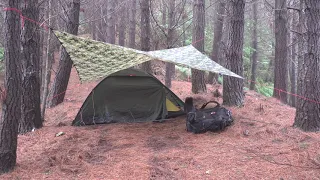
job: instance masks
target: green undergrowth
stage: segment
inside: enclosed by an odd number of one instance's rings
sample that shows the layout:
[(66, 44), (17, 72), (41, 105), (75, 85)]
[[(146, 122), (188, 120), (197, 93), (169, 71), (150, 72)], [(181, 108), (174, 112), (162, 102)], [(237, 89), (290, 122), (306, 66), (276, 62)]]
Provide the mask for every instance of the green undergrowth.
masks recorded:
[(272, 97), (273, 95), (273, 85), (274, 87), (273, 83), (267, 82), (263, 82), (262, 80), (258, 80), (256, 86), (256, 91), (261, 94), (267, 97)]

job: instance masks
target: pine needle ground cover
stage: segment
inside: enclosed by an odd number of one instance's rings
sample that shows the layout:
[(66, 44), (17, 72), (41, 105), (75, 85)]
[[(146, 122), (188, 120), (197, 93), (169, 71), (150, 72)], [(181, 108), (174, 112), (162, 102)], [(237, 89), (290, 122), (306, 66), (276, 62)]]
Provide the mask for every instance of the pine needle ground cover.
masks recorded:
[[(73, 69), (69, 87), (66, 96), (66, 101), (62, 104), (49, 110), (46, 118), (45, 127), (34, 132), (19, 136), (18, 143), (18, 156), (16, 169), (11, 173), (0, 176), (0, 179), (281, 179), (316, 179), (320, 177), (320, 134), (314, 133), (305, 133), (291, 127), (293, 121), (295, 110), (289, 106), (283, 105), (273, 98), (269, 98), (247, 90), (245, 108), (231, 108), (235, 120), (235, 124), (222, 133), (208, 133), (196, 135), (185, 132), (185, 122), (183, 117), (163, 123), (152, 123), (112, 124), (96, 126), (74, 127), (70, 125), (79, 108), (96, 83), (85, 83), (80, 85), (75, 69)], [(173, 81), (173, 91), (182, 99), (190, 95), (191, 83)], [(194, 95), (195, 101), (199, 104), (213, 98), (211, 92), (206, 94)], [(212, 91), (219, 87), (208, 86), (208, 90)], [(55, 137), (58, 132), (64, 132), (62, 136)]]

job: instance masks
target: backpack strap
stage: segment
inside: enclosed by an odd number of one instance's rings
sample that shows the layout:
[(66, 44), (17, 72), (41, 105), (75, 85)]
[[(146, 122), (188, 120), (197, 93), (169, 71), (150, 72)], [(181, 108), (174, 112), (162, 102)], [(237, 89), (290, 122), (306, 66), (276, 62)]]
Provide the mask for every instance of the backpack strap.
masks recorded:
[(219, 107), (220, 106), (220, 102), (219, 104), (218, 102), (213, 100), (214, 101), (210, 101), (206, 103), (204, 103), (200, 109), (204, 109), (209, 103), (213, 103), (217, 104), (216, 107)]

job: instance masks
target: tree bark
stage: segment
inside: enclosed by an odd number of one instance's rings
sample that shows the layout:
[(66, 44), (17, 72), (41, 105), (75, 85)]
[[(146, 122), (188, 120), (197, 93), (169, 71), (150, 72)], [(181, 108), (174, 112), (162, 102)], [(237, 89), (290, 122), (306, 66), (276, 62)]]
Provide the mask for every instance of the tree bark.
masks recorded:
[[(54, 80), (52, 89), (50, 92), (50, 97), (53, 97), (48, 104), (49, 107), (53, 107), (63, 102), (67, 88), (70, 76), (72, 66), (72, 62), (69, 56), (64, 48), (62, 48), (61, 53), (61, 55), (57, 72), (56, 76)], [(73, 0), (68, 3), (69, 7), (66, 16), (67, 25), (66, 23), (66, 32), (72, 34), (77, 35), (78, 31), (79, 18), (80, 4), (80, 0)]]
[[(97, 40), (97, 21), (92, 21), (90, 24), (91, 27), (90, 27), (92, 38), (93, 40)], [(96, 3), (96, 1), (92, 1), (92, 4), (91, 4), (87, 6), (91, 8), (91, 12), (95, 13), (94, 14), (90, 13), (89, 14), (88, 12), (89, 16), (93, 16), (94, 18), (95, 19), (96, 19), (96, 15), (93, 15), (96, 14), (96, 10), (95, 9), (97, 1)]]
[[(141, 41), (140, 39), (141, 45), (141, 50), (144, 51), (150, 51), (150, 38), (151, 34), (150, 25), (150, 0), (141, 0), (140, 4), (141, 8)], [(152, 73), (151, 63), (149, 60), (148, 62), (142, 63), (142, 64), (141, 68), (145, 71), (149, 73)]]
[[(170, 0), (169, 5), (168, 17), (169, 23), (168, 29), (167, 40), (168, 49), (173, 47), (174, 43), (174, 38), (175, 30), (174, 28), (175, 18), (174, 14), (175, 10), (175, 0)], [(167, 62), (166, 63), (166, 68), (165, 81), (165, 85), (170, 88), (171, 88), (172, 84), (171, 86), (172, 77), (175, 73), (175, 64)]]
[[(54, 60), (54, 43), (52, 40), (52, 36), (53, 36), (51, 31), (48, 32), (47, 41), (47, 45), (45, 61), (44, 74), (44, 87), (42, 99), (41, 115), (42, 119), (46, 118), (45, 117), (45, 112), (47, 101), (48, 94), (49, 90), (49, 85), (51, 77), (51, 73), (52, 63)], [(52, 15), (52, 11), (50, 10), (52, 6), (52, 1), (54, 0), (48, 0), (48, 22), (49, 26), (52, 26), (52, 22), (51, 19)]]
[(258, 7), (258, 1), (254, 1), (252, 5), (253, 13), (253, 23), (252, 40), (252, 47), (253, 51), (252, 56), (252, 62), (251, 75), (250, 90), (255, 90), (256, 78), (257, 60), (258, 40), (257, 42), (257, 27), (258, 19), (257, 15)]
[[(42, 128), (42, 122), (40, 110), (40, 80), (39, 78), (40, 60), (39, 56), (40, 52), (40, 30), (38, 29), (38, 25), (30, 21), (25, 21), (21, 36), (22, 74), (22, 96), (21, 119), (19, 123), (19, 133), (21, 134), (32, 131), (33, 128)], [(39, 15), (38, 0), (31, 0), (22, 5), (22, 12), (23, 16), (30, 18), (38, 22), (39, 20)]]
[(187, 29), (185, 23), (186, 25), (186, 21), (188, 17), (187, 12), (186, 14), (185, 9), (182, 16), (183, 23), (182, 26), (182, 32), (183, 30), (182, 35), (182, 45), (185, 46), (186, 46), (187, 43), (186, 42), (187, 37), (186, 39), (186, 33)]
[(278, 99), (283, 103), (287, 103), (287, 94), (285, 93), (287, 90), (287, 76), (288, 78), (287, 61), (288, 52), (287, 45), (287, 9), (286, 0), (276, 0), (275, 3), (275, 66), (274, 71), (275, 69), (274, 76), (274, 91), (273, 96)]
[(231, 1), (227, 0), (229, 1), (224, 1), (226, 2), (225, 9), (225, 14), (223, 22), (223, 28), (222, 39), (219, 45), (220, 47), (219, 46), (218, 60), (223, 67), (226, 67), (226, 53), (228, 50), (227, 44), (228, 44), (229, 35), (230, 27), (231, 7)]
[(166, 0), (162, 0), (162, 25), (165, 27), (167, 23), (167, 9)]
[(296, 115), (294, 125), (295, 126), (305, 131), (320, 131), (320, 106), (319, 102), (320, 96), (320, 52), (318, 47), (320, 46), (320, 36), (319, 32), (320, 22), (320, 1), (316, 0), (304, 0), (305, 6), (304, 10), (306, 21), (306, 28), (305, 39), (307, 40), (306, 45), (306, 52), (304, 55), (303, 61), (301, 64), (301, 73), (299, 73), (299, 79), (298, 83), (299, 95), (303, 97), (298, 99), (297, 104)]
[(97, 31), (96, 28), (97, 30), (96, 26), (96, 22), (94, 21), (92, 22), (91, 23), (91, 32), (92, 38), (93, 40), (97, 40), (97, 36), (96, 33), (97, 35)]
[[(47, 48), (47, 46), (44, 42), (46, 41), (44, 40), (47, 33), (45, 32), (41, 32), (40, 30), (40, 58), (39, 56), (40, 62), (40, 83), (41, 81), (40, 88), (40, 101), (42, 101), (42, 98), (44, 90), (44, 86), (45, 68), (44, 70), (45, 65), (44, 54), (43, 52), (45, 52)], [(39, 17), (45, 17), (45, 18), (47, 21), (49, 12), (48, 14), (49, 9), (48, 7), (48, 3), (43, 3), (43, 5), (40, 5), (40, 8)], [(38, 20), (41, 21), (41, 19)]]
[[(271, 55), (269, 59), (270, 59), (268, 66), (268, 76), (265, 77), (265, 81), (268, 82), (273, 82), (274, 78), (274, 69), (275, 53), (275, 48), (274, 48), (273, 48), (271, 53)], [(271, 42), (272, 46), (273, 47), (275, 47), (274, 43), (275, 42)]]
[[(204, 49), (205, 27), (205, 1), (203, 0), (194, 0), (193, 9), (193, 27), (192, 38), (193, 46), (198, 50), (203, 53), (204, 53)], [(204, 72), (194, 69), (191, 70), (192, 74), (192, 92), (196, 94), (203, 92), (206, 92), (206, 88)]]
[(135, 48), (136, 46), (135, 42), (136, 36), (136, 6), (137, 8), (136, 4), (136, 0), (131, 0), (131, 4), (129, 12), (130, 12), (129, 17), (129, 22), (130, 20), (129, 24), (130, 28), (129, 26), (129, 47), (131, 48)]
[(115, 0), (108, 0), (107, 11), (107, 29), (108, 27), (107, 32), (107, 42), (111, 44), (115, 44)]
[(297, 34), (298, 38), (298, 72), (297, 89), (297, 94), (301, 94), (301, 88), (298, 88), (299, 84), (299, 77), (302, 77), (303, 73), (303, 67), (304, 55), (306, 52), (306, 46), (307, 46), (303, 36), (303, 34), (302, 32), (306, 32), (305, 15), (304, 17), (305, 13), (304, 14), (303, 10), (305, 6), (304, 0), (300, 0), (300, 9), (298, 19), (299, 22), (297, 26), (298, 30), (298, 32), (301, 32), (300, 34)]
[[(226, 6), (226, 3), (223, 1), (219, 1), (219, 2), (217, 5), (217, 13), (216, 18), (214, 22), (214, 35), (212, 48), (211, 59), (216, 62), (219, 63), (220, 63), (218, 58), (219, 56), (219, 50), (220, 44), (223, 34), (223, 28), (224, 14)], [(213, 84), (214, 82), (214, 78), (218, 77), (217, 76), (210, 72), (209, 74), (208, 81), (209, 84)]]
[(121, 10), (119, 14), (120, 16), (119, 20), (120, 19), (118, 31), (119, 31), (119, 45), (121, 46), (125, 46), (125, 36), (126, 28), (127, 14), (128, 14), (127, 12), (126, 14), (127, 8), (124, 4), (121, 4)]
[[(291, 93), (294, 94), (296, 94), (297, 83), (296, 66), (297, 60), (296, 55), (296, 51), (297, 53), (296, 48), (298, 46), (294, 45), (293, 44), (292, 50), (292, 54), (291, 71), (290, 79), (291, 83)], [(291, 98), (291, 105), (292, 107), (296, 107), (296, 96), (293, 96), (292, 94)]]
[[(230, 10), (229, 31), (227, 44), (226, 59), (226, 68), (230, 69), (233, 72), (243, 77), (243, 55), (242, 57), (243, 52), (244, 32), (244, 18), (245, 0), (231, 0), (230, 5)], [(244, 102), (244, 93), (243, 91), (244, 83), (243, 79), (236, 78), (228, 76), (223, 76), (223, 104), (231, 106), (242, 106)]]
[(106, 18), (108, 11), (107, 13), (108, 9), (108, 2), (110, 1), (106, 0), (100, 8), (100, 12), (98, 17), (102, 19), (98, 21), (99, 23), (98, 22), (97, 33), (97, 38), (98, 40), (103, 42), (107, 42), (107, 28), (108, 30), (107, 24), (108, 20), (107, 22), (107, 16)]
[[(292, 41), (291, 52), (291, 71), (290, 76), (291, 88), (291, 92), (292, 94), (296, 94), (297, 82), (297, 74), (296, 76), (297, 70), (296, 71), (297, 65), (297, 48), (298, 44), (296, 43), (297, 41), (297, 36), (295, 32), (293, 32), (291, 37)], [(296, 12), (293, 12), (292, 21), (291, 25), (292, 29), (297, 29), (298, 20)], [(296, 96), (291, 95), (291, 105), (292, 107), (296, 107)]]
[[(52, 27), (56, 29), (60, 29), (59, 20), (61, 19), (60, 16), (55, 16), (55, 17), (51, 19), (53, 27), (52, 25)], [(52, 4), (52, 9), (51, 9), (53, 13), (53, 14), (58, 13), (62, 12), (60, 11), (59, 10), (59, 6), (61, 9), (61, 6), (60, 6), (58, 1), (53, 1)], [(61, 45), (58, 39), (53, 39), (54, 49), (56, 51), (60, 50)], [(56, 61), (51, 62), (54, 64), (55, 62)]]
[[(2, 174), (13, 170), (16, 164), (17, 152), (17, 145), (18, 125), (21, 115), (21, 97), (22, 93), (21, 80), (21, 64), (22, 62), (20, 56), (20, 40), (19, 36), (21, 32), (20, 16), (17, 12), (13, 11), (5, 11), (5, 41), (4, 43), (5, 47), (4, 57), (5, 69), (5, 73), (4, 88), (1, 94), (2, 96), (1, 103), (2, 101), (2, 110), (0, 122), (0, 174)], [(20, 0), (9, 0), (8, 3), (8, 7), (20, 9), (22, 4)]]

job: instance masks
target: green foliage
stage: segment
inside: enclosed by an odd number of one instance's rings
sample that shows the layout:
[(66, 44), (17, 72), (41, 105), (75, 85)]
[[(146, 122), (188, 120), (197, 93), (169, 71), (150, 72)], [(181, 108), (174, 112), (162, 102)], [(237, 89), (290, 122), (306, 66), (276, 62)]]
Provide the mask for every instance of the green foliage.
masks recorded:
[(188, 77), (191, 77), (191, 70), (190, 68), (178, 65), (175, 65), (176, 75), (177, 73), (177, 79), (182, 80), (188, 80)]
[(268, 97), (272, 97), (273, 95), (273, 83), (266, 82), (266, 83), (262, 81), (264, 80), (258, 79), (258, 80), (256, 86), (256, 88), (257, 92), (263, 95)]
[(192, 38), (187, 38), (186, 41), (187, 46), (188, 45), (192, 44)]
[(0, 47), (0, 61), (3, 62), (4, 56), (4, 49)]
[(223, 76), (219, 76), (218, 78), (218, 82), (219, 84), (223, 84)]
[(213, 37), (214, 37), (212, 29), (210, 26), (206, 26), (205, 30), (205, 34), (204, 49), (207, 54), (205, 55), (210, 56), (212, 49)]
[(244, 71), (244, 77), (246, 78), (250, 78), (251, 68), (251, 58), (253, 50), (251, 47), (252, 46), (244, 46), (243, 51), (243, 55)]
[[(244, 37), (243, 58), (244, 70), (244, 74), (243, 74), (245, 78), (251, 80), (251, 75), (252, 61), (251, 57), (254, 51), (257, 51), (257, 65), (256, 78), (257, 76), (256, 83), (257, 81), (256, 87), (256, 91), (261, 94), (270, 98), (273, 94), (273, 84), (270, 82), (268, 82), (273, 72), (269, 72), (269, 65), (270, 61), (273, 57), (272, 58), (272, 53), (274, 49), (273, 45), (274, 39), (274, 35), (272, 27), (267, 23), (263, 20), (258, 19), (257, 32), (258, 49), (252, 49), (252, 40), (253, 20), (251, 14), (247, 13), (245, 16), (246, 20), (245, 21)], [(264, 17), (258, 17), (261, 18), (266, 18)], [(245, 84), (248, 85), (250, 84)]]

